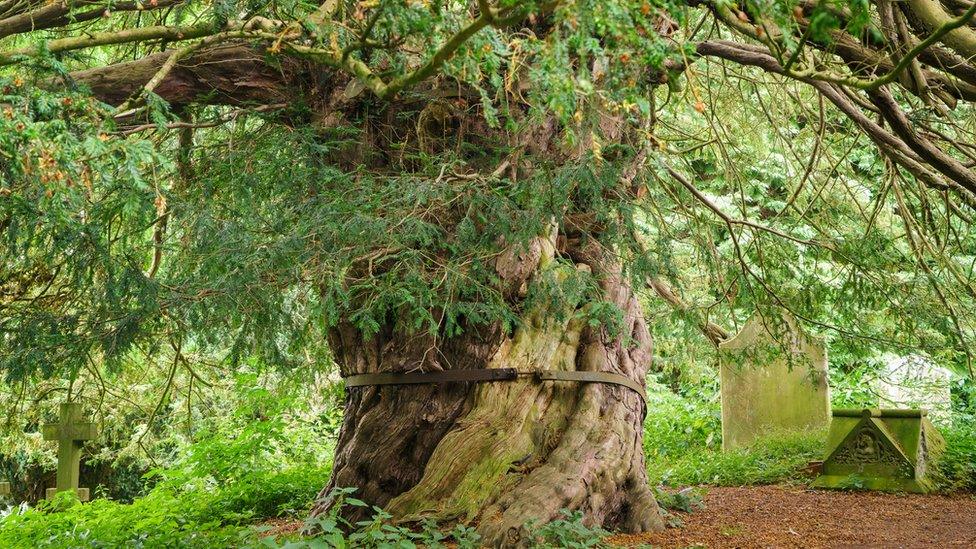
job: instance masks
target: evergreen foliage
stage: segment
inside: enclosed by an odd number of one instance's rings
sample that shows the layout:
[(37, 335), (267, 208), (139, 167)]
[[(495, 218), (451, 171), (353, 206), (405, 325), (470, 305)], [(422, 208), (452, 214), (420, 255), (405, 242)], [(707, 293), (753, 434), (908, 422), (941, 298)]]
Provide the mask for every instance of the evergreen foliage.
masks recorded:
[[(373, 126), (368, 117), (387, 108), (371, 99), (357, 116), (319, 131), (314, 125), (281, 126), (280, 113), (297, 120), (314, 115), (308, 102), (251, 113), (201, 105), (192, 115), (148, 90), (130, 104), (149, 124), (134, 132), (80, 86), (56, 86), (51, 79), (71, 81), (70, 71), (114, 59), (116, 48), (102, 45), (91, 59), (44, 41), (56, 31), (16, 34), (12, 43), (22, 45), (2, 79), (2, 154), (3, 370), (9, 382), (35, 376), (73, 378), (84, 369), (112, 368), (137, 347), (146, 356), (185, 348), (211, 351), (234, 362), (250, 356), (284, 367), (314, 356), (326, 361), (323, 331), (343, 318), (370, 335), (391, 318), (408, 327), (451, 337), (472, 323), (518, 323), (520, 309), (502, 299), (488, 264), (506, 246), (515, 246), (580, 212), (595, 218), (603, 245), (621, 255), (635, 287), (660, 276), (711, 309), (709, 315), (733, 327), (755, 309), (788, 308), (807, 326), (866, 358), (888, 349), (925, 353), (965, 374), (970, 374), (973, 233), (959, 205), (931, 193), (857, 136), (852, 121), (797, 84), (709, 63), (679, 80), (678, 72), (696, 54), (688, 48), (706, 18), (678, 4), (625, 1), (605, 3), (500, 3), (492, 20), (458, 45), (431, 74), (472, 87), (480, 97), (390, 112), (401, 120), (440, 119), (458, 109), (511, 136), (555, 117), (564, 146), (586, 152), (573, 158), (534, 158), (531, 177), (484, 174), (515, 153), (499, 138), (476, 147), (463, 136)], [(269, 50), (355, 71), (367, 88), (385, 98), (396, 88), (407, 99), (418, 80), (417, 57), (433, 59), (470, 20), (471, 11), (437, 2), (341, 2), (328, 23), (302, 2), (186, 4), (170, 12), (146, 11), (158, 23), (207, 33), (261, 16), (303, 22), (312, 45), (273, 44)], [(825, 4), (813, 7), (807, 39), (841, 40), (835, 32), (878, 38), (878, 25), (862, 2), (839, 11)], [(402, 132), (391, 141), (400, 158), (376, 149), (350, 167), (334, 160), (378, 130)], [(795, 4), (744, 5), (745, 14), (786, 30), (796, 25)], [(968, 134), (971, 106), (963, 103), (953, 121), (926, 120), (959, 139)], [(137, 24), (130, 13), (91, 21), (88, 31), (121, 32)], [(606, 117), (620, 118), (637, 131), (636, 138), (614, 139), (607, 133)], [(192, 118), (201, 126), (189, 140), (166, 128)], [(501, 19), (527, 18), (526, 32), (510, 32)], [(694, 188), (670, 177), (676, 167), (691, 175)], [(804, 43), (783, 32), (784, 51)], [(646, 76), (663, 70), (670, 88)], [(562, 285), (587, 287), (588, 281), (572, 279)], [(365, 93), (351, 83), (347, 97)], [(620, 183), (630, 178), (637, 197)], [(386, 156), (379, 171), (372, 157)], [(564, 287), (556, 295), (585, 291)]]
[[(553, 233), (595, 243), (619, 259), (629, 284), (640, 291), (657, 344), (656, 367), (675, 395), (656, 394), (645, 443), (655, 479), (682, 482), (781, 481), (819, 451), (812, 439), (772, 440), (761, 449), (717, 458), (712, 346), (698, 332), (709, 321), (733, 334), (752, 313), (790, 311), (807, 331), (828, 340), (837, 400), (866, 405), (872, 397), (864, 380), (886, 353), (923, 355), (955, 371), (958, 424), (945, 427), (950, 446), (941, 468), (945, 486), (972, 488), (974, 444), (971, 427), (976, 295), (976, 233), (973, 229), (976, 72), (971, 63), (973, 7), (946, 15), (938, 26), (923, 20), (919, 1), (867, 2), (604, 0), (501, 2), (237, 0), (38, 3), (0, 2), (0, 407), (4, 437), (23, 470), (52, 464), (32, 435), (60, 399), (86, 399), (107, 425), (99, 458), (136, 472), (161, 455), (154, 486), (131, 507), (104, 501), (58, 513), (43, 508), (7, 517), (0, 528), (0, 546), (16, 525), (32, 543), (230, 543), (249, 520), (299, 508), (324, 481), (323, 459), (335, 438), (340, 391), (327, 339), (337, 326), (349, 325), (369, 338), (389, 329), (446, 340), (488, 325), (511, 331), (541, 302), (548, 311), (576, 310), (615, 338), (621, 312), (600, 297), (598, 277), (577, 268), (539, 276), (529, 288), (502, 289), (494, 261)], [(591, 543), (571, 516), (547, 530), (558, 543)], [(314, 454), (279, 472), (275, 464), (298, 439)], [(658, 300), (648, 282), (666, 281), (684, 306)], [(291, 405), (309, 428), (277, 423)], [(250, 376), (255, 366), (280, 384), (269, 390)], [(410, 538), (378, 521), (371, 531)], [(227, 422), (206, 421), (218, 409)], [(44, 538), (51, 527), (68, 537)], [(133, 527), (135, 515), (155, 521)], [(220, 404), (230, 394), (245, 401)]]

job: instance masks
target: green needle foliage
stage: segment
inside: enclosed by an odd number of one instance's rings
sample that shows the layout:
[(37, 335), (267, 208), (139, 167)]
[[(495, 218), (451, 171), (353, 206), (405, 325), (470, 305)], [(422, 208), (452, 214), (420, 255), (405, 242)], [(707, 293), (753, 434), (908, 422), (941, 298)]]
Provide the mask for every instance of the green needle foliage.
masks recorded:
[(154, 189), (158, 184), (153, 175), (168, 171), (168, 162), (148, 141), (111, 139), (102, 129), (101, 106), (85, 93), (50, 93), (25, 85), (20, 78), (0, 77), (0, 102), (4, 105), (0, 123), (0, 177), (3, 193), (0, 202), (3, 298), (0, 305), (3, 317), (3, 350), (0, 365), (9, 381), (38, 373), (44, 376), (74, 374), (93, 352), (111, 364), (128, 350), (135, 335), (160, 323), (159, 287), (143, 274), (148, 231), (155, 217)]
[[(827, 338), (840, 370), (858, 370), (886, 353), (926, 355), (963, 376), (973, 375), (976, 233), (973, 229), (973, 90), (965, 64), (934, 63), (942, 50), (911, 50), (921, 36), (945, 36), (940, 47), (964, 61), (968, 26), (960, 18), (921, 31), (914, 26), (924, 7), (911, 0), (892, 15), (870, 2), (682, 2), (633, 0), (528, 2), (328, 1), (152, 2), (66, 4), (56, 18), (33, 13), (34, 3), (0, 3), (0, 365), (11, 414), (20, 426), (37, 383), (51, 389), (41, 400), (79, 395), (103, 399), (136, 369), (158, 382), (161, 407), (175, 388), (183, 395), (251, 359), (278, 370), (330, 369), (328, 333), (342, 324), (369, 337), (390, 329), (447, 339), (488, 325), (511, 331), (540, 302), (551, 311), (578, 310), (613, 333), (620, 312), (601, 299), (595, 276), (572, 268), (563, 278), (541, 276), (528, 288), (502, 289), (494, 264), (502, 253), (527, 251), (534, 239), (554, 233), (596, 243), (619, 260), (630, 285), (642, 293), (649, 281), (666, 281), (685, 304), (673, 312), (645, 294), (662, 370), (709, 360), (697, 330), (705, 319), (733, 333), (753, 311), (789, 310), (807, 330)], [(571, 265), (573, 258), (561, 252), (554, 261)]]

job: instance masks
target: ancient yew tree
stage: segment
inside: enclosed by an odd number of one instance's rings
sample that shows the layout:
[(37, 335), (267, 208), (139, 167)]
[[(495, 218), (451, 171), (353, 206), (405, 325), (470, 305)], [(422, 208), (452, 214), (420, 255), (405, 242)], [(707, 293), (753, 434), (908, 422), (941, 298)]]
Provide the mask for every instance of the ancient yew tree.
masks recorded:
[[(729, 336), (709, 312), (783, 307), (814, 329), (931, 349), (967, 370), (974, 325), (965, 313), (974, 296), (970, 222), (976, 210), (976, 155), (972, 106), (976, 93), (976, 4), (962, 0), (733, 2), (632, 0), (524, 2), (345, 1), (0, 0), (0, 326), (0, 366), (9, 380), (61, 376), (70, 391), (98, 390), (101, 374), (135, 351), (167, 357), (173, 372), (205, 368), (188, 354), (233, 362), (254, 357), (282, 367), (333, 360), (341, 375), (509, 368), (519, 377), (506, 381), (349, 387), (332, 479), (311, 513), (328, 510), (332, 487), (355, 487), (359, 498), (406, 521), (430, 518), (474, 524), (492, 545), (519, 544), (527, 521), (550, 521), (564, 509), (580, 511), (590, 524), (632, 533), (664, 527), (647, 480), (642, 447), (644, 404), (640, 392), (619, 384), (536, 380), (541, 369), (613, 373), (642, 385), (652, 363), (652, 341), (638, 295), (659, 295), (715, 342)], [(815, 142), (808, 169), (750, 194), (733, 189), (725, 201), (701, 187), (719, 175), (695, 152), (733, 136), (701, 140), (660, 116), (664, 105), (679, 101), (714, 127), (737, 106), (715, 100), (713, 70), (756, 86), (777, 83), (798, 114), (788, 121)], [(883, 166), (866, 194), (842, 206), (817, 177), (837, 172), (821, 154), (832, 137), (871, 140)], [(699, 251), (713, 288), (707, 308), (679, 297), (675, 245), (681, 241)], [(878, 329), (871, 316), (902, 319)], [(810, 273), (833, 268), (827, 283)], [(770, 114), (766, 132), (782, 131)]]

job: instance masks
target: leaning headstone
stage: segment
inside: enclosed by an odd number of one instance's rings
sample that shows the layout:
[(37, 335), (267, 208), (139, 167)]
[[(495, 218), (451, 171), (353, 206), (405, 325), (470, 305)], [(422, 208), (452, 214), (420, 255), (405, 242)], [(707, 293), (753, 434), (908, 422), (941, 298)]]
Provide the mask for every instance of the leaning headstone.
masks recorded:
[(761, 316), (757, 313), (751, 317), (735, 337), (719, 344), (723, 449), (729, 450), (748, 446), (758, 438), (777, 432), (825, 429), (830, 421), (830, 413), (826, 350), (823, 343), (802, 333), (794, 319), (787, 314), (779, 318)]
[(46, 489), (46, 498), (52, 499), (58, 492), (74, 490), (81, 501), (88, 501), (90, 496), (88, 488), (79, 488), (80, 464), (82, 445), (84, 441), (93, 439), (98, 435), (94, 423), (84, 421), (82, 409), (82, 405), (78, 403), (62, 403), (60, 409), (59, 423), (44, 425), (43, 430), (44, 440), (58, 441), (57, 468), (57, 474), (56, 487)]
[(880, 408), (918, 408), (928, 411), (929, 417), (936, 420), (947, 420), (951, 413), (951, 396), (952, 372), (921, 356), (912, 355), (903, 357), (892, 357), (881, 370), (873, 386), (879, 397)]
[(828, 438), (827, 453), (823, 466), (823, 474), (814, 481), (813, 486), (823, 488), (864, 489), (920, 493), (932, 491), (935, 487), (927, 474), (931, 463), (945, 448), (944, 439), (928, 419), (925, 410), (895, 409), (835, 409)]

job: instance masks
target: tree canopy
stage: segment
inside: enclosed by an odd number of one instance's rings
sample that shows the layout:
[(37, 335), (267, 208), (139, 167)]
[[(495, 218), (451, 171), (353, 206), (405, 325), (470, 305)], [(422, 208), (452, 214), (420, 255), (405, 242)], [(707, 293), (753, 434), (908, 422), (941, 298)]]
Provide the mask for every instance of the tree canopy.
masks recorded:
[(344, 320), (369, 335), (391, 321), (441, 339), (496, 321), (511, 329), (533, 302), (587, 302), (587, 321), (613, 328), (621, 313), (598, 297), (592, 275), (580, 270), (528, 288), (506, 288), (492, 266), (500, 254), (525, 252), (532, 238), (563, 226), (619, 255), (631, 284), (664, 297), (687, 327), (719, 340), (755, 310), (788, 309), (809, 329), (826, 335), (855, 362), (885, 351), (926, 353), (960, 372), (972, 373), (976, 187), (976, 63), (976, 5), (960, 0), (726, 2), (601, 1), (503, 2), (353, 1), (0, 1), (0, 368), (9, 382), (47, 376), (95, 381), (136, 353), (193, 372), (188, 349), (202, 361), (256, 357), (283, 366), (328, 360), (324, 331)]

